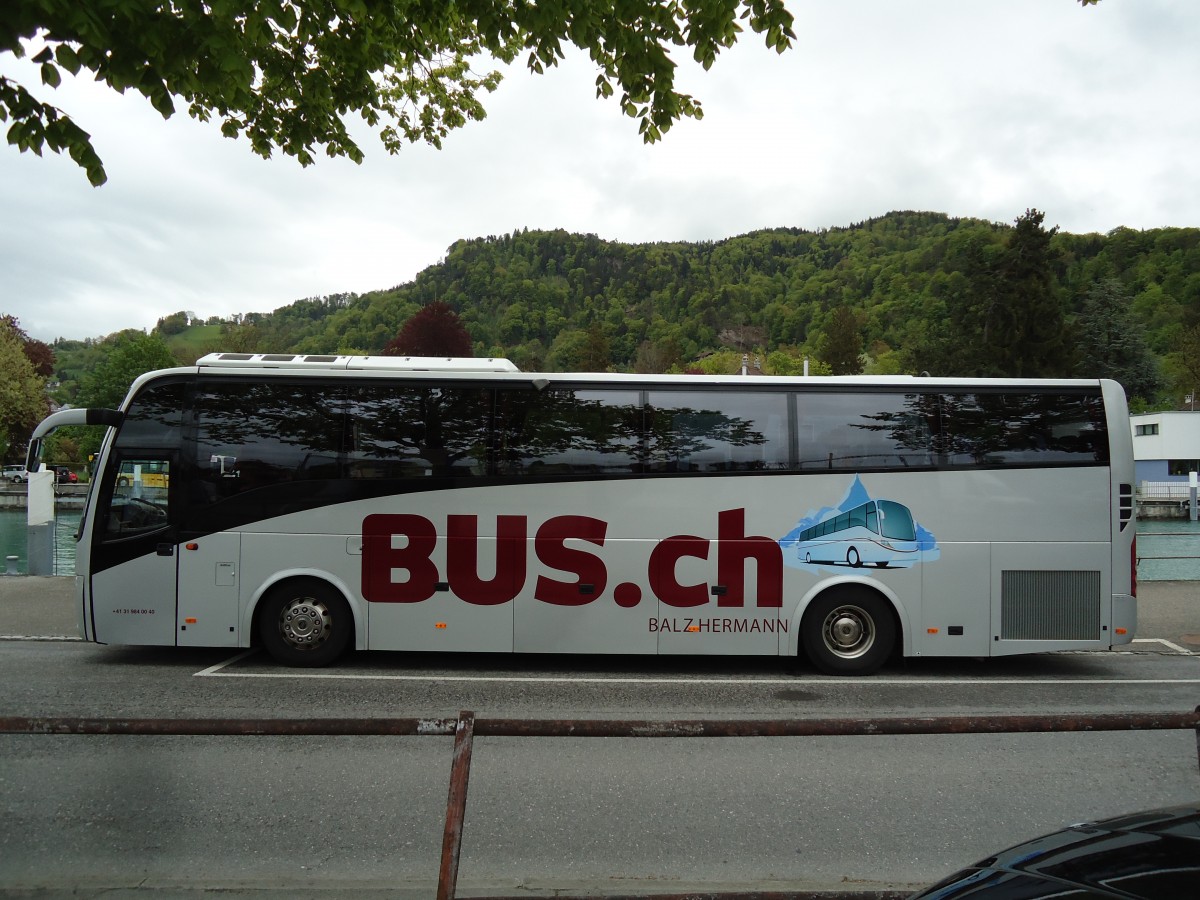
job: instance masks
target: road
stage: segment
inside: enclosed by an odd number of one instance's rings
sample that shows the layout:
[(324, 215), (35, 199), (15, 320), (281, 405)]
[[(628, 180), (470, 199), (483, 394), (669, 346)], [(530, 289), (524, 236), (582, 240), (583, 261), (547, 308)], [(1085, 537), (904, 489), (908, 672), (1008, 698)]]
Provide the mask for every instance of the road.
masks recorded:
[[(459, 896), (550, 896), (557, 890), (617, 894), (659, 891), (914, 889), (1004, 846), (1071, 822), (1200, 798), (1195, 738), (1188, 732), (919, 737), (681, 739), (476, 738), (459, 880)], [(787, 661), (358, 654), (322, 672), (279, 670), (259, 654), (103, 647), (54, 638), (74, 631), (67, 579), (0, 579), (0, 715), (155, 717), (454, 717), (461, 709), (503, 718), (776, 718), (981, 713), (1082, 713), (1192, 710), (1200, 699), (1200, 586), (1184, 583), (1142, 584), (1140, 640), (1130, 652), (1061, 654), (985, 661), (909, 661), (866, 679), (833, 679)], [(115, 737), (14, 735), (0, 737), (0, 893), (86, 896), (160, 893), (192, 897), (206, 888), (263, 896), (326, 897), (351, 892), (428, 898), (436, 882), (451, 756), (451, 738)]]

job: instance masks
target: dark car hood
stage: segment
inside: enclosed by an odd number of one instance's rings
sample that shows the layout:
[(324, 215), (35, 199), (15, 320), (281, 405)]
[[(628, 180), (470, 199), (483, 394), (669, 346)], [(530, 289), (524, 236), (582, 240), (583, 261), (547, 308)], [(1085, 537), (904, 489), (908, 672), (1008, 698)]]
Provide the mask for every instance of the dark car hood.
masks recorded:
[(1061, 831), (1017, 845), (980, 862), (911, 897), (926, 900), (990, 900), (1050, 898), (1138, 898), (1142, 900), (1193, 900), (1200, 897), (1200, 804), (1190, 804), (1071, 826)]

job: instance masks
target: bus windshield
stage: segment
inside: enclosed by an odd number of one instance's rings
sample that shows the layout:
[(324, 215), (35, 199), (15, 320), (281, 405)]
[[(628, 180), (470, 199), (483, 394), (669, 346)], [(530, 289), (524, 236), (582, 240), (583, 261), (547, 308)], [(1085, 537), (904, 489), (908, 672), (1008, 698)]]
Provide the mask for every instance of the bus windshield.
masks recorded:
[(893, 501), (883, 500), (878, 503), (882, 520), (882, 535), (890, 539), (910, 541), (915, 539), (915, 527), (910, 510), (905, 506)]

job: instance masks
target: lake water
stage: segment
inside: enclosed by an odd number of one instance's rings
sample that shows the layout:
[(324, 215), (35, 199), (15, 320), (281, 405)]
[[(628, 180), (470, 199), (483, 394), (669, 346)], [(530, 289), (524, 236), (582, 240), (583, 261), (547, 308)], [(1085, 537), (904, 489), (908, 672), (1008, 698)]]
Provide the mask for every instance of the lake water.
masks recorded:
[[(1200, 523), (1182, 519), (1152, 519), (1138, 521), (1139, 580), (1149, 581), (1168, 580), (1200, 580)], [(12, 555), (18, 555), (17, 572), (24, 575), (27, 571), (26, 526), (26, 510), (0, 510), (0, 559)], [(56, 519), (55, 540), (55, 575), (74, 575), (75, 544), (74, 534), (78, 527), (81, 510), (60, 510)]]
[(1149, 519), (1138, 521), (1138, 579), (1146, 581), (1171, 580), (1200, 580), (1200, 523), (1184, 519)]
[[(0, 511), (0, 572), (5, 571), (4, 563), (8, 556), (19, 556), (15, 569), (18, 574), (26, 574), (28, 570), (27, 539), (27, 514), (25, 509), (14, 510), (4, 509)], [(75, 508), (57, 511), (55, 530), (55, 552), (54, 575), (75, 575), (75, 541), (74, 536), (79, 524), (82, 511)]]

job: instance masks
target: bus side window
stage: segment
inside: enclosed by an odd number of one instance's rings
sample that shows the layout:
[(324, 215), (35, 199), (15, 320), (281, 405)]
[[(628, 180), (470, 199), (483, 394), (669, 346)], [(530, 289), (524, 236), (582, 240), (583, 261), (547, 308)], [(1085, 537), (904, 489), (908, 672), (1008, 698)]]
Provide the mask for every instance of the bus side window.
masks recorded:
[(664, 390), (651, 392), (649, 398), (647, 455), (652, 472), (718, 472), (777, 470), (790, 468), (790, 451), (787, 430), (787, 394), (778, 392)]
[(353, 478), (412, 479), (434, 476), (475, 476), (485, 474), (487, 454), (487, 437), (492, 409), (492, 390), (472, 387), (441, 387), (418, 385), (371, 384), (351, 387), (347, 406), (351, 437), (346, 460), (348, 476)]
[(342, 402), (340, 388), (288, 382), (254, 382), (215, 379), (198, 387), (197, 398), (196, 459), (197, 478), (192, 480), (192, 503), (201, 506), (226, 500), (255, 489), (301, 482), (332, 479), (337, 476), (342, 439)]
[(534, 478), (556, 478), (635, 473), (640, 469), (642, 411), (637, 392), (629, 390), (602, 390), (556, 388), (540, 392), (504, 391), (499, 392), (497, 423), (497, 474)]
[(798, 395), (798, 426), (800, 467), (804, 470), (830, 470), (835, 471), (929, 467), (932, 463), (933, 427), (936, 422), (937, 394), (864, 393), (828, 393), (806, 392)]

